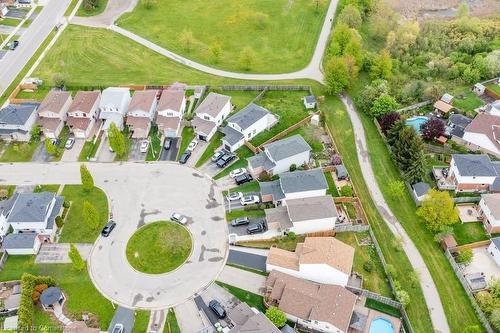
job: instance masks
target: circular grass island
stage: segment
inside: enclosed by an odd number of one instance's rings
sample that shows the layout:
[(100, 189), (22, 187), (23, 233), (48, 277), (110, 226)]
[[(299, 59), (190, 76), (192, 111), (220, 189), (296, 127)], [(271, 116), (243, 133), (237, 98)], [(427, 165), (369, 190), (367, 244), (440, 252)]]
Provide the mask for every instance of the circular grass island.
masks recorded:
[(138, 271), (149, 274), (157, 274), (166, 273), (174, 270), (180, 266), (186, 261), (190, 254), (192, 249), (192, 239), (188, 230), (180, 224), (168, 221), (158, 221), (142, 227), (135, 232), (127, 243), (126, 252), (127, 258), (132, 267)]

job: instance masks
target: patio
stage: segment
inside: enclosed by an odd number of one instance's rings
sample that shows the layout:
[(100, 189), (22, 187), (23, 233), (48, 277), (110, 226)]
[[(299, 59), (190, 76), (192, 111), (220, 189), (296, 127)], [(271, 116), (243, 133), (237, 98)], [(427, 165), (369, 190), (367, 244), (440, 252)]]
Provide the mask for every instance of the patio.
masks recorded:
[(465, 267), (463, 271), (464, 275), (475, 276), (472, 274), (479, 273), (483, 273), (485, 279), (488, 283), (492, 277), (500, 278), (500, 269), (495, 262), (487, 250), (487, 246), (483, 246), (476, 248), (472, 249), (473, 253), (473, 258), (472, 263)]
[(454, 190), (456, 189), (456, 185), (454, 181), (454, 180), (449, 177), (449, 168), (447, 167), (433, 167), (432, 169), (432, 173), (435, 180), (436, 180), (437, 186), (439, 190)]
[(467, 204), (465, 205), (457, 205), (456, 207), (458, 211), (460, 220), (463, 223), (472, 222), (476, 222), (481, 220), (480, 215), (476, 209), (476, 205), (472, 204)]

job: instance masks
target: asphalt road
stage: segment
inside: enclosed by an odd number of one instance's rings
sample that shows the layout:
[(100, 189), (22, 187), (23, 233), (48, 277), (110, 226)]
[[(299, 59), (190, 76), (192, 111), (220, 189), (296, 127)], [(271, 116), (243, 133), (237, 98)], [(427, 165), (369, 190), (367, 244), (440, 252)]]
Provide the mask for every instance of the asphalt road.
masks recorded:
[(227, 262), (238, 265), (251, 268), (262, 271), (266, 271), (266, 262), (267, 258), (266, 256), (234, 250), (230, 250)]
[(0, 61), (0, 95), (4, 92), (31, 58), (52, 30), (61, 19), (72, 0), (49, 0), (40, 13), (27, 29), (23, 35), (19, 39), (20, 44), (14, 51), (8, 52)]

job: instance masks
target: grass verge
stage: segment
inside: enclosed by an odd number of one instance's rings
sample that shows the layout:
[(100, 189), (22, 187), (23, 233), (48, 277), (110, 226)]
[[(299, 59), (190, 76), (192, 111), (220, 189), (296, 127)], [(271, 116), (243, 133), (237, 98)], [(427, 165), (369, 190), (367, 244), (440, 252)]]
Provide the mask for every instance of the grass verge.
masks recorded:
[(181, 137), (181, 141), (179, 149), (177, 155), (176, 160), (178, 161), (180, 157), (184, 152), (187, 148), (189, 144), (194, 138), (195, 137), (194, 128), (185, 126), (182, 130)]
[(215, 152), (216, 149), (220, 147), (222, 144), (221, 138), (222, 140), (223, 134), (220, 132), (218, 130), (211, 140), (203, 153), (196, 163), (194, 167), (199, 168), (200, 167), (208, 161)]
[(241, 301), (247, 303), (250, 307), (254, 307), (260, 311), (265, 313), (265, 309), (263, 300), (262, 296), (255, 294), (239, 288), (229, 285), (219, 281), (215, 281), (218, 285), (225, 289), (234, 296)]

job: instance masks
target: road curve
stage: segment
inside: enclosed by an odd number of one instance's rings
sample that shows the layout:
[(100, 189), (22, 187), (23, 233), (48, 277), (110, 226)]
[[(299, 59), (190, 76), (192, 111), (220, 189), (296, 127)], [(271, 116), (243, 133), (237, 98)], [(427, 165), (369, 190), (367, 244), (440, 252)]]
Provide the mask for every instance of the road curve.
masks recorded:
[(418, 250), (400, 223), (394, 215), (386, 202), (378, 185), (370, 160), (370, 155), (367, 148), (366, 137), (362, 123), (352, 102), (348, 97), (341, 96), (342, 101), (346, 107), (349, 116), (352, 123), (358, 159), (362, 170), (363, 177), (368, 188), (371, 196), (379, 212), (393, 234), (402, 239), (402, 246), (414, 270), (419, 273), (420, 278), (420, 282), (430, 315), (433, 326), (436, 332), (445, 333), (449, 333), (450, 329), (447, 320), (436, 286), (428, 269), (423, 259)]

